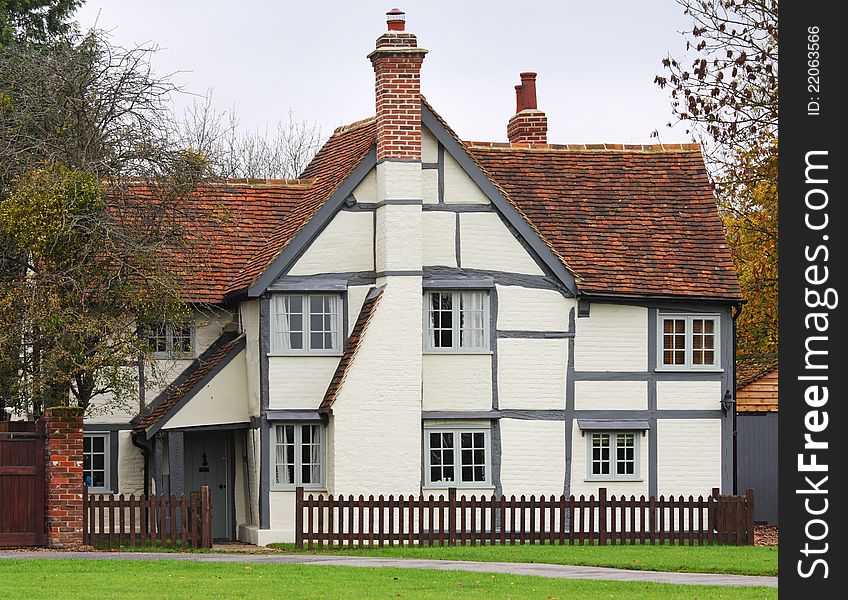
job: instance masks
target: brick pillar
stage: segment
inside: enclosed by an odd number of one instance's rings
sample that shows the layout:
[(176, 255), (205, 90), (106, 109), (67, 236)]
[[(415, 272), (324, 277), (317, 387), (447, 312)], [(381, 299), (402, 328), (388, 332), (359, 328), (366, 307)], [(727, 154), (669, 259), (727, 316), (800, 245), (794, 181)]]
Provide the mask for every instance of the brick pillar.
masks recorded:
[(82, 546), (83, 539), (83, 409), (76, 407), (55, 407), (46, 409), (44, 416), (46, 443), (45, 457), (46, 463), (45, 473), (46, 519), (47, 544), (51, 547), (62, 548)]

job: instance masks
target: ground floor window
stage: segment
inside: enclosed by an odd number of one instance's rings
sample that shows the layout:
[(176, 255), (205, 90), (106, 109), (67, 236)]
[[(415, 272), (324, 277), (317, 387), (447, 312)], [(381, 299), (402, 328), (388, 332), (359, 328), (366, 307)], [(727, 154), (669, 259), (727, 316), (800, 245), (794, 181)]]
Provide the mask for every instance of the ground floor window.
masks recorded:
[(640, 432), (616, 432), (594, 431), (588, 437), (588, 478), (598, 480), (632, 480), (639, 479), (639, 442)]
[(83, 479), (90, 492), (105, 492), (110, 491), (110, 470), (109, 433), (86, 433), (83, 437)]
[(273, 483), (275, 487), (286, 489), (302, 486), (306, 488), (322, 488), (324, 484), (324, 426), (319, 423), (280, 423), (274, 425), (272, 439)]
[(490, 470), (491, 458), (490, 430), (486, 427), (436, 426), (424, 428), (426, 481), (428, 485), (439, 486), (476, 487), (489, 485), (491, 480)]

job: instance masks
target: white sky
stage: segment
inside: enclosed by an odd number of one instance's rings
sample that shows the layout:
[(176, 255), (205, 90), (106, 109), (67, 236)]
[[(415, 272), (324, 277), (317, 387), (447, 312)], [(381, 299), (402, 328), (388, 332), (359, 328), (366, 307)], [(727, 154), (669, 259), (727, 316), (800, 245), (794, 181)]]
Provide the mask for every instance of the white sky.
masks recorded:
[[(417, 34), (420, 46), (429, 50), (422, 69), (422, 92), (464, 140), (506, 141), (506, 122), (513, 113), (519, 71), (537, 71), (538, 107), (547, 113), (551, 143), (655, 143), (649, 134), (656, 129), (663, 143), (690, 142), (682, 126), (665, 127), (671, 116), (668, 92), (653, 84), (654, 75), (662, 72), (661, 59), (670, 53), (679, 57), (686, 44), (679, 31), (692, 29), (680, 6), (671, 0), (462, 1), (434, 0), (319, 0), (315, 2), (240, 0), (88, 0), (75, 16), (84, 29), (94, 25), (111, 32), (113, 42), (126, 47), (152, 43), (162, 48), (153, 61), (157, 74), (177, 72), (173, 80), (191, 92), (202, 94), (211, 89), (218, 110), (235, 108), (243, 130), (272, 126), (291, 110), (296, 118), (317, 122), (326, 136), (337, 126), (374, 114), (373, 70), (366, 56), (385, 27), (385, 12), (396, 5), (407, 12), (407, 31)], [(174, 99), (178, 108), (192, 104), (189, 95)]]

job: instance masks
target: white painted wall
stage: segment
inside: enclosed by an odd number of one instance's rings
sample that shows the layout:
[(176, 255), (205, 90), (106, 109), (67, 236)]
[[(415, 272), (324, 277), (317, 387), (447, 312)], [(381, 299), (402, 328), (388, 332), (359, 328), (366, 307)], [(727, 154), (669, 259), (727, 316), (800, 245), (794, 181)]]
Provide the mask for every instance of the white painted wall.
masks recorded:
[(314, 410), (318, 408), (322, 400), (340, 360), (340, 356), (269, 356), (269, 409), (305, 409)]
[(241, 351), (231, 361), (163, 426), (164, 429), (234, 423), (244, 423), (249, 421), (245, 351)]
[(375, 169), (372, 169), (357, 186), (352, 193), (358, 203), (376, 203), (376, 173)]
[(335, 449), (332, 487), (332, 493), (397, 494), (419, 493), (420, 485), (421, 453), (422, 328), (421, 309), (421, 278), (413, 276), (385, 278), (386, 288), (333, 407), (332, 445)]
[(445, 152), (444, 179), (445, 203), (450, 204), (489, 204), (490, 202), (488, 198), (465, 172), (459, 164), (449, 153)]
[(498, 375), (499, 407), (503, 409), (565, 409), (565, 386), (567, 355), (567, 339), (532, 339), (508, 338), (498, 340)]
[(657, 425), (657, 437), (658, 471), (657, 475), (658, 493), (662, 495), (709, 495), (713, 487), (721, 487), (721, 418), (713, 419), (659, 419)]
[(350, 286), (347, 291), (348, 299), (348, 335), (351, 333), (356, 323), (356, 321), (361, 311), (362, 305), (371, 286)]
[(657, 381), (657, 408), (661, 410), (673, 409), (690, 410), (718, 410), (721, 406), (720, 401), (722, 397), (722, 387), (720, 381), (693, 381)]
[(245, 478), (244, 465), (242, 459), (246, 451), (244, 441), (244, 431), (234, 431), (234, 442), (233, 456), (236, 458), (233, 465), (233, 484), (234, 516), (236, 524), (242, 524), (247, 523), (248, 517), (247, 512), (248, 508), (247, 499), (247, 482)]
[(648, 333), (647, 319), (648, 311), (644, 307), (610, 304), (591, 303), (590, 318), (576, 318), (575, 353), (575, 370), (580, 371), (647, 371)]
[(647, 381), (575, 381), (575, 409), (580, 410), (644, 410), (648, 409), (647, 394)]
[(404, 199), (421, 200), (421, 176), (422, 170), (419, 162), (404, 162), (386, 161), (378, 164), (376, 168), (376, 201)]
[(288, 275), (308, 275), (324, 273), (366, 271), (374, 270), (373, 217), (370, 212), (339, 211), (289, 271)]
[(464, 213), (460, 215), (461, 263), (463, 268), (482, 269), (534, 275), (543, 275), (544, 273), (524, 248), (503, 223), (496, 213), (483, 212), (485, 213)]
[(450, 212), (432, 211), (422, 212), (422, 263), (426, 266), (441, 266), (456, 267), (456, 245), (455, 241), (456, 225), (456, 215)]
[(563, 492), (565, 467), (565, 441), (563, 421), (537, 421), (510, 419), (500, 419), (502, 447), (501, 480), (504, 495), (539, 494), (560, 496)]
[(498, 307), (497, 329), (502, 330), (533, 331), (568, 331), (568, 311), (575, 305), (575, 301), (554, 290), (537, 289), (514, 286), (497, 285)]
[(455, 355), (425, 354), (423, 358), (423, 372), (422, 409), (426, 411), (443, 410), (492, 410), (492, 359), (491, 355)]
[(259, 358), (260, 354), (259, 339), (259, 300), (249, 300), (240, 302), (240, 314), (241, 328), (246, 337), (246, 378), (248, 405), (249, 416), (259, 416), (260, 412)]
[(588, 480), (588, 448), (589, 432), (583, 433), (575, 420), (573, 424), (572, 435), (572, 465), (571, 494), (576, 496), (594, 494), (597, 498), (598, 488), (606, 487), (609, 495), (632, 495), (639, 496), (648, 494), (648, 485), (647, 481), (649, 465), (649, 431), (642, 435), (637, 431), (639, 447), (640, 461), (639, 468), (641, 481), (608, 481)]
[(439, 174), (437, 169), (422, 169), (422, 198), (423, 204), (437, 204), (439, 200), (438, 194)]
[(109, 435), (118, 435), (118, 493), (128, 494), (138, 494), (143, 493), (144, 487), (143, 475), (144, 461), (141, 450), (133, 445), (130, 431), (113, 431)]
[(438, 160), (438, 142), (434, 136), (427, 127), (422, 126), (421, 132), (422, 162), (427, 163), (436, 163)]
[[(377, 209), (377, 233), (376, 237), (377, 249), (377, 272), (389, 271), (420, 270), (422, 263), (422, 213), (421, 206), (411, 205), (384, 205)], [(380, 163), (384, 164), (398, 164), (396, 163)]]
[(295, 541), (295, 491), (277, 491), (271, 490), (269, 501), (270, 530), (261, 531), (265, 540), (259, 543), (267, 544), (273, 542), (291, 543)]

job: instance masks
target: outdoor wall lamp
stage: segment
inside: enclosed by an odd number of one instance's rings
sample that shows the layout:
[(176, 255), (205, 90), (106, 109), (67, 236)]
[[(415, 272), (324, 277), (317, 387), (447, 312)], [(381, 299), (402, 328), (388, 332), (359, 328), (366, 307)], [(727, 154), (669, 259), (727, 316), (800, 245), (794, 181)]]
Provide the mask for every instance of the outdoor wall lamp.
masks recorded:
[(722, 409), (725, 415), (733, 408), (735, 404), (735, 400), (733, 396), (729, 390), (726, 390), (721, 402)]

